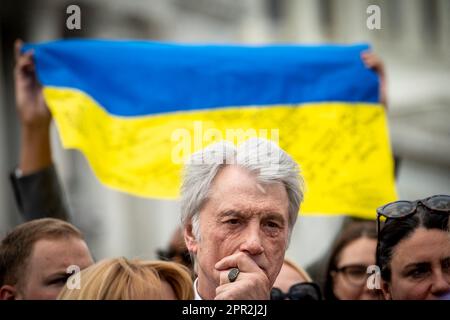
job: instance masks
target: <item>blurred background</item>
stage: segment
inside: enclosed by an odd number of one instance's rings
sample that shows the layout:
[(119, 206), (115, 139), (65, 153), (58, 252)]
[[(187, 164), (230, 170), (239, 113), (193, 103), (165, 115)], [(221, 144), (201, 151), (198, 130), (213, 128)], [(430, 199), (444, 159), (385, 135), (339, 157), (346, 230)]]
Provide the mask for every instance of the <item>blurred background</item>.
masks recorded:
[[(74, 1), (46, 0), (42, 1), (2, 0), (0, 4), (0, 173), (0, 238), (12, 227), (21, 222), (7, 175), (17, 166), (19, 146), (19, 131), (14, 99), (13, 64), (13, 41), (19, 37), (28, 42), (34, 42), (75, 37), (119, 39), (150, 39), (166, 41), (212, 43), (286, 43), (309, 44), (369, 42), (385, 63), (388, 83), (388, 117), (392, 148), (397, 160), (397, 189), (401, 199), (415, 199), (434, 194), (450, 194), (450, 0), (157, 0), (104, 0)], [(97, 181), (85, 159), (78, 151), (62, 150), (54, 126), (52, 132), (53, 155), (74, 216), (75, 224), (83, 230), (96, 258), (118, 256), (137, 257), (154, 259), (156, 249), (165, 247), (179, 222), (179, 207), (177, 202), (152, 200), (133, 197), (108, 189)], [(294, 231), (287, 256), (304, 266), (309, 265), (326, 251), (344, 221), (344, 217), (300, 217)], [(67, 6), (77, 4), (81, 10), (81, 30), (69, 30), (66, 26)], [(370, 30), (366, 24), (368, 18), (367, 7), (373, 4), (381, 9), (381, 29)]]

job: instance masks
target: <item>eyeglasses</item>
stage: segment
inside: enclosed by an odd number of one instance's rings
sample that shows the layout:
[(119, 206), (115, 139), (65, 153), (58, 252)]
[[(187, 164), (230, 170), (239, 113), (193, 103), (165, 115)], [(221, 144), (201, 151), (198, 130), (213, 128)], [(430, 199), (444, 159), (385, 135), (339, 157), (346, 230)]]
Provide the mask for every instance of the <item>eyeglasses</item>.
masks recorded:
[(379, 248), (378, 248), (380, 241), (380, 227), (381, 223), (380, 220), (381, 216), (382, 216), (388, 219), (402, 219), (410, 216), (416, 213), (419, 205), (421, 205), (429, 210), (434, 213), (450, 213), (450, 195), (435, 195), (424, 199), (413, 201), (396, 201), (385, 205), (377, 209), (377, 231), (378, 235), (377, 256), (377, 264), (379, 264)]
[(192, 265), (192, 261), (190, 256), (189, 251), (185, 250), (183, 251), (177, 250), (173, 248), (170, 248), (167, 250), (160, 249), (156, 251), (159, 260), (168, 261), (173, 261), (181, 263), (189, 267), (190, 266)]
[(305, 282), (303, 283), (299, 283), (292, 285), (289, 289), (288, 293), (284, 293), (281, 289), (277, 288), (272, 288), (271, 293), (271, 300), (284, 300), (288, 299), (292, 300), (296, 300), (315, 301), (322, 300), (321, 292), (319, 287), (316, 283), (310, 282)]
[(358, 286), (359, 287), (365, 284), (369, 275), (367, 274), (367, 270), (368, 266), (364, 265), (356, 264), (351, 264), (353, 265), (348, 265), (340, 267), (335, 269), (334, 272), (341, 273), (344, 277), (347, 282), (354, 286)]

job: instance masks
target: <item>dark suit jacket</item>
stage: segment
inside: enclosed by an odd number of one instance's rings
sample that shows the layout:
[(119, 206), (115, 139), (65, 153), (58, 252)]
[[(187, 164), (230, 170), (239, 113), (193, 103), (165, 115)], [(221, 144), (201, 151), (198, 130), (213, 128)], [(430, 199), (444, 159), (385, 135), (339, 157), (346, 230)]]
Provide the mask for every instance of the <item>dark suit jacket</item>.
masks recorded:
[(66, 199), (54, 166), (49, 167), (32, 174), (18, 177), (15, 171), (10, 174), (10, 178), (18, 208), (24, 219), (27, 221), (35, 219), (48, 217), (61, 219), (66, 221), (70, 221), (70, 214)]

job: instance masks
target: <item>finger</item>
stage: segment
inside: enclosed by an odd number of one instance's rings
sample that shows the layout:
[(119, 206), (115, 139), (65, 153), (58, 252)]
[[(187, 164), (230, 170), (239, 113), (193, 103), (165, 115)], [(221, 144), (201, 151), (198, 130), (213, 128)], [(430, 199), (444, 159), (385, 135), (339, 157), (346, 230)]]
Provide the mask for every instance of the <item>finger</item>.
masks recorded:
[(367, 68), (372, 69), (377, 69), (379, 66), (379, 61), (373, 58), (369, 58), (366, 60), (364, 60), (364, 63)]
[(26, 52), (22, 53), (21, 50), (23, 46), (23, 41), (19, 39), (18, 38), (15, 42), (15, 50), (14, 54), (16, 62), (17, 63), (22, 60), (22, 58), (30, 63), (33, 63), (34, 49), (27, 50)]
[[(220, 271), (219, 278), (220, 276), (220, 285), (227, 284), (227, 283), (231, 283), (228, 276), (231, 269), (226, 269), (228, 270)], [(239, 272), (237, 279), (234, 281), (238, 281), (240, 276), (242, 276), (242, 272)]]
[(361, 56), (362, 59), (366, 59), (372, 56), (373, 52), (372, 54), (372, 51), (368, 50), (364, 51), (362, 51), (360, 56)]
[(24, 42), (20, 39), (16, 39), (14, 45), (14, 53), (15, 61), (19, 61), (18, 60), (21, 55), (21, 50), (23, 43)]
[(261, 277), (254, 274), (245, 274), (245, 279), (244, 277), (238, 282), (228, 283), (218, 286), (215, 291), (216, 294), (215, 299), (218, 300), (224, 300), (237, 299), (241, 300), (252, 299), (268, 299), (270, 296), (270, 292), (269, 279), (266, 277)]
[(375, 63), (372, 61), (368, 60), (367, 59), (364, 63), (367, 68), (372, 69), (375, 67)]
[(231, 299), (227, 297), (223, 294), (219, 294), (215, 296), (214, 300), (231, 300)]
[(361, 59), (366, 63), (373, 61), (374, 59), (373, 55), (371, 53), (367, 53), (367, 54), (361, 56)]
[(228, 279), (228, 272), (230, 271), (226, 270), (224, 271), (220, 271), (219, 274), (220, 285), (221, 285), (225, 284), (229, 282)]
[(32, 62), (34, 53), (33, 49), (30, 50), (24, 53), (19, 55), (17, 58), (16, 63), (19, 63), (24, 61), (28, 61)]
[[(245, 287), (249, 288), (249, 283), (241, 282), (243, 283), (229, 283), (221, 285), (216, 288), (216, 293), (215, 300), (248, 299), (250, 298), (250, 295), (245, 293), (248, 289)], [(242, 297), (245, 296), (245, 298)]]
[(366, 65), (368, 64), (372, 65), (376, 63), (378, 60), (377, 56), (372, 52), (370, 51), (365, 51), (361, 53), (361, 58)]
[(220, 271), (230, 269), (236, 267), (242, 272), (256, 272), (262, 269), (256, 264), (257, 263), (246, 254), (242, 252), (238, 252), (238, 253), (225, 257), (215, 264), (215, 268)]
[(223, 291), (225, 292), (218, 293), (214, 298), (214, 300), (232, 300), (232, 299), (228, 293), (227, 291)]
[(381, 60), (376, 54), (372, 53), (365, 54), (367, 55), (362, 56), (363, 61), (371, 66), (377, 66), (381, 64), (382, 63)]
[(229, 293), (232, 292), (231, 288), (235, 287), (235, 284), (234, 284), (229, 283), (218, 286), (216, 289), (216, 295), (214, 299), (217, 300), (230, 300), (230, 296)]
[(34, 67), (33, 52), (31, 51), (21, 55), (18, 59), (16, 63), (15, 70), (18, 72), (22, 72), (26, 71), (30, 72), (34, 70)]

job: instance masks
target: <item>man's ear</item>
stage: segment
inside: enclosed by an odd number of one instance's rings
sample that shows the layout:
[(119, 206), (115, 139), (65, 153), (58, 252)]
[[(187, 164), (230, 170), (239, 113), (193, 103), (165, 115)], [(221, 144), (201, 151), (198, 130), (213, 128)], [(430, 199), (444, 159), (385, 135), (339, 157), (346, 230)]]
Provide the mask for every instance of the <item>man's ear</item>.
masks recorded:
[(17, 291), (15, 287), (10, 285), (2, 285), (4, 286), (0, 287), (0, 300), (16, 300), (17, 298)]
[(392, 300), (392, 296), (390, 290), (390, 284), (387, 282), (381, 279), (381, 288), (383, 295), (386, 301), (387, 300)]
[(192, 224), (186, 224), (184, 228), (184, 237), (186, 245), (187, 248), (189, 252), (191, 252), (195, 254), (197, 253), (197, 240), (195, 237), (193, 233), (193, 229)]

